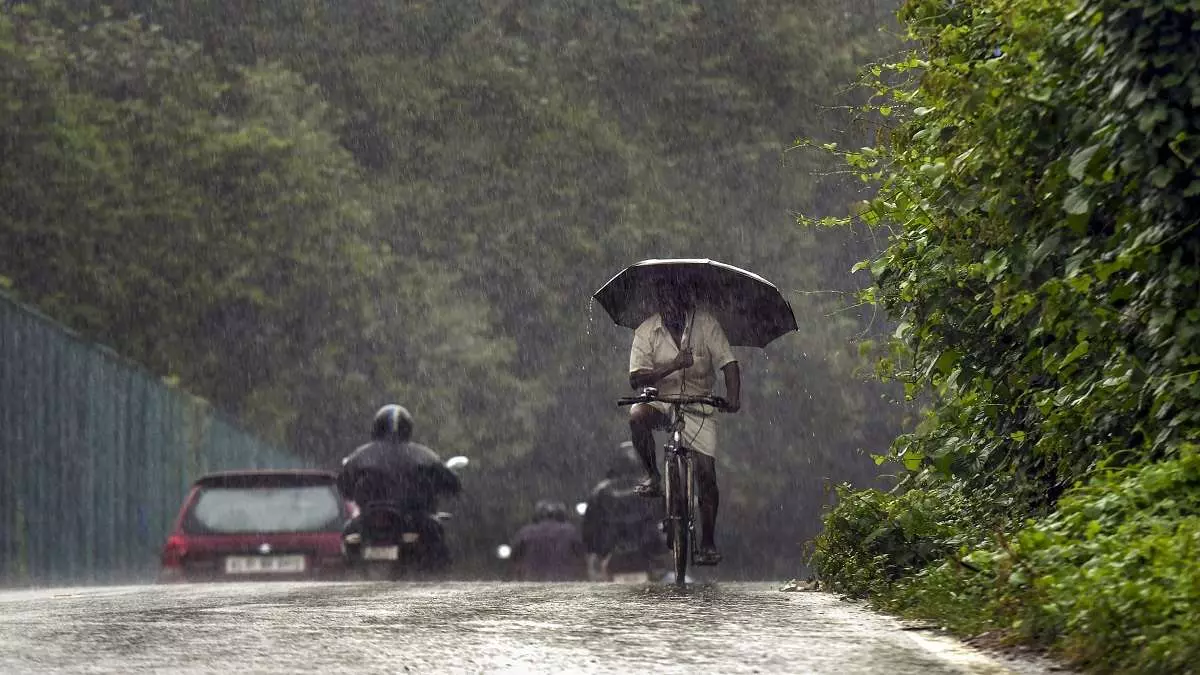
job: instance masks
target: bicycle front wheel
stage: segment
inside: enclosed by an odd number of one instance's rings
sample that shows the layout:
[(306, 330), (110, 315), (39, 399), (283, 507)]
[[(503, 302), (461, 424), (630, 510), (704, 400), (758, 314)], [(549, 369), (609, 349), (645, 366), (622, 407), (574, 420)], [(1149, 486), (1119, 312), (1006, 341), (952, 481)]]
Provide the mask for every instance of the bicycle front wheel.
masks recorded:
[(667, 461), (665, 481), (666, 482), (667, 516), (673, 555), (673, 561), (676, 586), (685, 586), (687, 569), (690, 556), (688, 495), (685, 487), (686, 475), (686, 466), (679, 456), (670, 456)]

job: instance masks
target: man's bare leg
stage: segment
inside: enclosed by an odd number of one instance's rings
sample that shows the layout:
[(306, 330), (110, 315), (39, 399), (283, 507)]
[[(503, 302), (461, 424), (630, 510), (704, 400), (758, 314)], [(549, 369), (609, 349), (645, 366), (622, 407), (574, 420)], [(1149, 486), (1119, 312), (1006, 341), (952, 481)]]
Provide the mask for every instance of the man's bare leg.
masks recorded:
[(630, 419), (631, 439), (646, 472), (647, 479), (635, 489), (640, 495), (650, 497), (661, 496), (661, 474), (657, 464), (654, 443), (653, 430), (663, 422), (663, 414), (649, 405), (637, 404), (630, 409)]
[(721, 557), (715, 546), (715, 527), (719, 504), (719, 490), (717, 485), (714, 458), (699, 452), (693, 454), (698, 494), (700, 525), (701, 534), (700, 549), (696, 560), (698, 564), (714, 565), (721, 561)]

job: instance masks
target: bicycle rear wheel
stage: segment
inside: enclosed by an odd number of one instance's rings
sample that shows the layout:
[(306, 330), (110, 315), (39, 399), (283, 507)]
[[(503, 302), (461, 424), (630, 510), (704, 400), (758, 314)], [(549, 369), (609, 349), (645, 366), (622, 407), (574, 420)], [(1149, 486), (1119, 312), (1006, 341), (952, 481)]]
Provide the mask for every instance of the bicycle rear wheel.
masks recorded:
[(673, 563), (676, 586), (685, 586), (687, 569), (690, 556), (688, 497), (685, 485), (686, 477), (686, 466), (681, 457), (670, 455), (667, 460), (665, 481), (666, 487), (665, 492), (667, 503), (667, 516), (673, 556)]

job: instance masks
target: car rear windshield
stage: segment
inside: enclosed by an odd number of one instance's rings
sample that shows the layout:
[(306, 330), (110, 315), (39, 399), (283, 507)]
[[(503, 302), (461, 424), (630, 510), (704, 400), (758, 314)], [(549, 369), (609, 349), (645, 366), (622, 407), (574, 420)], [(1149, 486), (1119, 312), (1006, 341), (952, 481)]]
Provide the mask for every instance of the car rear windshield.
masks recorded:
[(192, 532), (223, 533), (234, 534), (238, 533), (299, 532), (339, 530), (342, 524), (340, 502), (332, 486), (291, 486), (259, 488), (233, 487), (207, 487), (200, 492), (185, 522), (185, 529)]

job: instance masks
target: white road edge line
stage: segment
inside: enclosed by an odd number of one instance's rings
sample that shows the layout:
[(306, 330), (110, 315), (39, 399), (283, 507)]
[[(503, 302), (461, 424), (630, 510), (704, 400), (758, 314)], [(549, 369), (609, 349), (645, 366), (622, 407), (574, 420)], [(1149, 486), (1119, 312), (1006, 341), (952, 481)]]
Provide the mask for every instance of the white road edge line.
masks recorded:
[(973, 649), (950, 637), (916, 631), (908, 631), (906, 634), (923, 649), (966, 674), (973, 675), (1011, 675), (1018, 672), (983, 653)]

